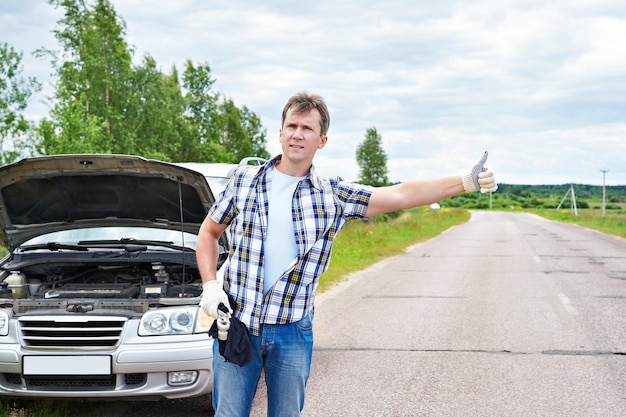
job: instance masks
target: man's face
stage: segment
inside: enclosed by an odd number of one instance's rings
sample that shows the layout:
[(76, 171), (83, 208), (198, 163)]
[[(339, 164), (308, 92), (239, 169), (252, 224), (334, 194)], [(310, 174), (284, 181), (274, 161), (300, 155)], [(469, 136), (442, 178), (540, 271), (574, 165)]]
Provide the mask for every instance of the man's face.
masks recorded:
[(280, 140), (282, 149), (283, 157), (295, 163), (311, 163), (316, 151), (324, 147), (327, 140), (327, 135), (321, 136), (320, 115), (318, 109), (313, 109), (309, 112), (304, 113), (298, 112), (294, 112), (293, 109), (289, 109), (286, 115), (280, 134)]

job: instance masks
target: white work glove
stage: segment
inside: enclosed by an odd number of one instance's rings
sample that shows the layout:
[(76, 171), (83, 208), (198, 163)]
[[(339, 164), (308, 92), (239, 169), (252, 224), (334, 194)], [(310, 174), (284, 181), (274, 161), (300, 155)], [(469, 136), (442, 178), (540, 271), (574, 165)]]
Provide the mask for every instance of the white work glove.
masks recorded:
[(227, 294), (224, 292), (222, 284), (216, 280), (211, 280), (202, 284), (203, 291), (200, 305), (204, 312), (213, 318), (218, 320), (218, 307), (221, 302), (228, 308), (230, 313), (232, 314)]
[(490, 170), (484, 166), (488, 156), (488, 152), (486, 150), (482, 157), (471, 170), (470, 172), (462, 176), (463, 186), (466, 192), (480, 191), (481, 193), (494, 192), (498, 189), (493, 171)]

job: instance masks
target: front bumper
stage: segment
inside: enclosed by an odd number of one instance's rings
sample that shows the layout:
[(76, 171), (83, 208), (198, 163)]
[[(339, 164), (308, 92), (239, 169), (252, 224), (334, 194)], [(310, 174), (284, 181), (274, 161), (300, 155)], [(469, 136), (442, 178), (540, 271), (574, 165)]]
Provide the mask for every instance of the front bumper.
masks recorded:
[[(133, 338), (130, 343), (122, 343), (113, 351), (60, 351), (25, 350), (20, 344), (0, 344), (0, 397), (64, 399), (80, 398), (87, 399), (138, 399), (154, 400), (162, 398), (171, 399), (204, 395), (212, 392), (212, 347), (213, 341), (206, 333), (183, 336), (163, 336), (147, 338)], [(52, 364), (40, 376), (37, 370), (24, 366), (24, 356), (37, 356), (38, 362), (45, 361), (47, 355), (52, 361), (61, 356), (57, 363), (70, 363), (73, 359), (86, 365), (78, 371), (70, 367), (66, 370)], [(96, 364), (110, 357), (110, 372), (97, 371), (91, 374), (89, 363), (94, 363), (94, 369), (102, 366)]]

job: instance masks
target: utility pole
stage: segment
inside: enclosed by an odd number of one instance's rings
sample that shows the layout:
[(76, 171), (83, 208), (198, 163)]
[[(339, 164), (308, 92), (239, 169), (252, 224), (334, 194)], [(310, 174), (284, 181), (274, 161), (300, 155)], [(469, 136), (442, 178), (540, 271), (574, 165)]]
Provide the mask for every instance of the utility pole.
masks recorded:
[(561, 207), (564, 201), (565, 201), (569, 194), (571, 194), (570, 208), (570, 212), (573, 212), (577, 217), (578, 215), (577, 206), (575, 196), (574, 188), (572, 183), (570, 187), (563, 197), (556, 210), (560, 210)]
[(605, 217), (606, 215), (606, 189), (605, 180), (606, 174), (609, 170), (605, 168), (600, 171), (603, 173), (603, 179), (602, 198), (602, 216)]
[(571, 187), (571, 204), (570, 211), (574, 213), (576, 217), (577, 216), (578, 216), (577, 206), (574, 188), (572, 182)]

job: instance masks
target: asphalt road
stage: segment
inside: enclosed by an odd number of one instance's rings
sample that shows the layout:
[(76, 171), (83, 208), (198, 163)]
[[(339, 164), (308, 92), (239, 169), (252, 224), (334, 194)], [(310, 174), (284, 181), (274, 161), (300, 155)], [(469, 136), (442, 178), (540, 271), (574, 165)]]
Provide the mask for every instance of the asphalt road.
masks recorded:
[[(354, 275), (335, 288), (317, 297), (313, 364), (303, 416), (307, 417), (498, 416), (603, 417), (626, 416), (626, 241), (572, 225), (551, 222), (527, 213), (474, 212), (470, 221), (410, 249), (406, 254), (392, 258)], [(181, 417), (208, 416), (205, 399), (142, 405), (134, 402), (116, 410), (120, 403), (90, 415), (108, 417), (132, 415), (139, 417), (174, 415)], [(252, 416), (265, 416), (264, 385), (260, 385)]]

